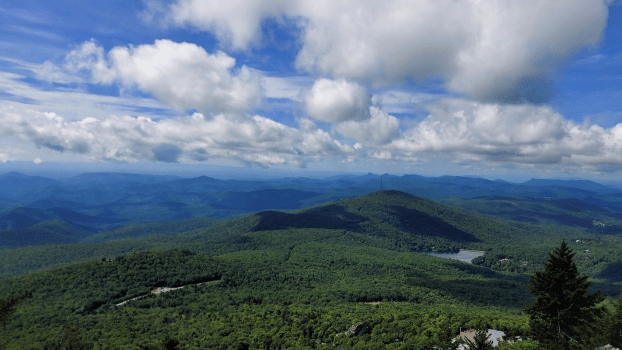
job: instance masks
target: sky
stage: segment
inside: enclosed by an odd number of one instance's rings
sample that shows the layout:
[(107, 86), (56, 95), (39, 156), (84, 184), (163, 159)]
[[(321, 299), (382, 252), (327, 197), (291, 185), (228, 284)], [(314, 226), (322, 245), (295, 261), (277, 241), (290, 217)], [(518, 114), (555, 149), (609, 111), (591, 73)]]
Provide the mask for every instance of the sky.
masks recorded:
[(556, 177), (620, 179), (622, 170), (622, 2), (610, 0), (330, 0), (152, 0), (62, 1), (10, 0), (0, 2), (0, 173), (15, 168), (47, 171), (51, 167), (144, 172), (150, 169), (172, 173), (186, 169), (208, 173), (215, 169), (272, 174), (283, 172), (302, 175), (320, 172), (450, 174), (505, 178)]

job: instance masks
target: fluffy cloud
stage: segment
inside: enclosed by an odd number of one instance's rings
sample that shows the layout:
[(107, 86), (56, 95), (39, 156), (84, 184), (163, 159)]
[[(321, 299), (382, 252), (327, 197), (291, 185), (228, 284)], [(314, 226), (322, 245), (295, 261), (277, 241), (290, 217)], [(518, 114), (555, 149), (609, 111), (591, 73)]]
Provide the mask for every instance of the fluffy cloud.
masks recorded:
[(407, 2), (395, 0), (381, 2), (347, 0), (339, 1), (298, 1), (298, 14), (308, 18), (303, 35), (303, 46), (297, 57), (297, 66), (310, 71), (317, 71), (339, 77), (369, 80), (379, 83), (400, 81), (407, 76), (418, 78), (441, 75), (452, 68), (454, 58), (476, 29), (470, 18), (464, 14), (471, 9), (468, 3), (442, 0)]
[[(115, 80), (116, 76), (115, 71), (109, 67), (109, 65), (105, 58), (104, 49), (91, 40), (82, 44), (82, 45), (69, 53), (65, 59), (65, 68), (69, 70), (72, 73), (77, 73), (83, 71), (90, 73), (93, 81), (99, 83), (111, 84)], [(46, 70), (56, 70), (49, 68)]]
[[(441, 99), (428, 106), (429, 116), (403, 133), (399, 132), (399, 120), (372, 106), (369, 119), (360, 121), (352, 120), (334, 124), (333, 129), (344, 136), (360, 141), (351, 146), (335, 139), (327, 132), (320, 129), (309, 119), (298, 119), (299, 129), (293, 128), (260, 116), (241, 119), (222, 114), (207, 118), (197, 112), (191, 116), (157, 120), (144, 117), (110, 117), (99, 119), (89, 117), (71, 122), (58, 115), (13, 108), (0, 108), (0, 136), (27, 142), (36, 146), (60, 152), (77, 154), (91, 160), (182, 162), (224, 158), (262, 166), (285, 164), (299, 166), (329, 158), (347, 161), (370, 159), (388, 161), (421, 162), (428, 158), (451, 160), (458, 162), (482, 162), (492, 164), (521, 164), (531, 166), (546, 166), (555, 165), (587, 168), (599, 171), (616, 171), (622, 164), (622, 124), (607, 129), (594, 125), (578, 125), (545, 106), (511, 105), (478, 103), (461, 99)], [(0, 150), (0, 163), (14, 159), (15, 151)]]
[(585, 46), (593, 45), (601, 40), (608, 16), (607, 0), (558, 0), (552, 1), (530, 0), (502, 1), (478, 1), (473, 13), (479, 20), (479, 32), (475, 41), (461, 50), (456, 61), (456, 74), (448, 76), (448, 86), (455, 91), (464, 92), (476, 98), (509, 102), (544, 102), (551, 96), (554, 86), (552, 79), (555, 68), (570, 56)]
[(366, 145), (376, 146), (385, 144), (389, 142), (393, 139), (399, 136), (399, 121), (393, 116), (389, 115), (385, 112), (375, 107), (369, 109), (372, 118), (361, 121), (348, 121), (335, 125), (334, 129), (342, 135), (346, 137), (355, 139)]
[(327, 157), (338, 157), (346, 153), (351, 153), (354, 149), (335, 140), (326, 132), (308, 125), (306, 130), (298, 130), (259, 116), (240, 120), (224, 114), (220, 114), (208, 119), (199, 113), (189, 116), (156, 121), (143, 117), (111, 117), (100, 120), (88, 117), (77, 121), (68, 121), (56, 114), (6, 108), (0, 111), (0, 135), (9, 135), (47, 149), (78, 154), (90, 159), (124, 161), (129, 162), (147, 160), (170, 162), (194, 160), (205, 160), (209, 158), (226, 158), (264, 166), (279, 164), (299, 165), (311, 159), (320, 160)]
[(260, 77), (257, 72), (245, 66), (237, 69), (234, 75), (235, 59), (220, 51), (214, 54), (209, 54), (202, 48), (194, 44), (186, 43), (177, 43), (167, 40), (158, 40), (152, 45), (143, 45), (135, 47), (115, 47), (106, 56), (103, 49), (91, 41), (85, 43), (67, 55), (65, 67), (70, 71), (75, 72), (88, 71), (91, 75), (91, 80), (95, 83), (110, 84), (117, 81), (129, 86), (135, 86), (144, 91), (151, 93), (160, 100), (179, 110), (196, 109), (207, 115), (213, 113), (246, 111), (260, 102), (262, 94)]
[(452, 90), (483, 101), (522, 102), (543, 102), (550, 97), (554, 88), (553, 77), (556, 68), (580, 49), (596, 43), (601, 39), (608, 15), (608, 0), (503, 0), (481, 1), (426, 0), (416, 1), (388, 0), (383, 2), (351, 0), (332, 1), (326, 0), (234, 0), (226, 4), (197, 0), (177, 0), (169, 9), (169, 19), (180, 25), (190, 25), (213, 33), (222, 41), (244, 50), (261, 38), (261, 22), (267, 18), (291, 18), (302, 28), (302, 47), (295, 62), (299, 68), (332, 76), (381, 84), (400, 82), (405, 79), (442, 78)]
[(206, 31), (214, 32), (220, 40), (237, 49), (246, 49), (249, 45), (256, 44), (261, 37), (261, 21), (267, 17), (280, 17), (281, 11), (287, 10), (291, 2), (287, 0), (263, 0), (259, 1), (231, 0), (224, 2), (187, 0), (180, 0), (171, 5), (167, 20), (179, 25), (190, 25)]
[(373, 151), (369, 152), (368, 156), (373, 159), (380, 160), (389, 160), (393, 158), (393, 154), (389, 151), (383, 150), (379, 151)]
[(365, 87), (355, 83), (348, 82), (342, 79), (338, 80), (318, 79), (313, 85), (310, 91), (306, 94), (305, 99), (307, 113), (312, 117), (318, 120), (335, 123), (350, 120), (362, 121), (370, 118), (369, 109), (371, 102), (371, 96)]
[(64, 84), (77, 83), (81, 83), (82, 79), (79, 77), (65, 72), (59, 67), (52, 63), (47, 61), (40, 65), (29, 64), (25, 64), (22, 62), (17, 61), (14, 63), (17, 63), (25, 68), (30, 70), (34, 73), (36, 78), (43, 81)]
[(622, 124), (606, 129), (596, 126), (578, 125), (564, 118), (549, 107), (543, 106), (486, 104), (457, 99), (443, 99), (429, 106), (430, 114), (425, 120), (408, 130), (399, 138), (385, 147), (408, 155), (429, 153), (444, 154), (458, 161), (480, 161), (500, 163), (513, 163), (533, 165), (562, 164), (585, 166), (596, 166), (600, 164), (622, 164)]
[(305, 104), (308, 115), (317, 120), (334, 123), (334, 130), (345, 137), (357, 140), (366, 145), (374, 146), (386, 144), (399, 135), (399, 120), (376, 107), (371, 107), (372, 98), (367, 89), (360, 84), (349, 82), (343, 79), (334, 80), (326, 79), (318, 79), (305, 96)]

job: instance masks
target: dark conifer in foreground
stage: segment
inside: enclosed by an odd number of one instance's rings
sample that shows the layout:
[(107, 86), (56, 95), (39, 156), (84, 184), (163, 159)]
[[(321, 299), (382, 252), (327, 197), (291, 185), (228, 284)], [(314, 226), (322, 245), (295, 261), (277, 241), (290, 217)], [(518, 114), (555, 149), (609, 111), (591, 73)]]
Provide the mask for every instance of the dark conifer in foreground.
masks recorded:
[(609, 325), (609, 341), (611, 345), (618, 348), (622, 347), (622, 293), (619, 298), (615, 304), (616, 308), (614, 313), (611, 319), (611, 323)]
[(595, 305), (603, 300), (600, 291), (588, 295), (587, 291), (591, 284), (586, 276), (580, 275), (573, 260), (575, 253), (563, 241), (561, 246), (550, 253), (543, 271), (539, 271), (532, 275), (529, 288), (536, 298), (535, 303), (525, 308), (525, 312), (529, 315), (531, 329), (534, 337), (545, 349), (554, 350), (581, 349), (588, 345), (586, 343), (593, 332), (593, 327), (600, 315), (600, 311)]
[(488, 334), (487, 330), (479, 330), (475, 335), (472, 340), (467, 338), (465, 343), (468, 347), (468, 349), (473, 350), (492, 350), (494, 349), (492, 341), (488, 340)]

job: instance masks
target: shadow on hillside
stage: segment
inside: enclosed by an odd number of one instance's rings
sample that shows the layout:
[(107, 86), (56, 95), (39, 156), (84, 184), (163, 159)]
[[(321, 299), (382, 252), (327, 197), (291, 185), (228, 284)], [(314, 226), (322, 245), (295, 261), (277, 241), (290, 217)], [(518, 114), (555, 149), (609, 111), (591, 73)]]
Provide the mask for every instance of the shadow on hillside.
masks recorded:
[(599, 290), (603, 296), (617, 299), (620, 295), (621, 291), (620, 285), (613, 282), (596, 282), (592, 281), (592, 284), (589, 289), (587, 293), (593, 293)]
[(251, 231), (279, 230), (293, 228), (309, 228), (332, 229), (339, 229), (360, 232), (359, 222), (365, 221), (366, 217), (345, 211), (344, 207), (336, 205), (327, 205), (301, 213), (295, 214), (291, 214), (273, 211), (266, 211), (255, 214), (260, 217), (260, 221)]
[(522, 283), (529, 284), (530, 277), (526, 275), (507, 275), (493, 270), (487, 267), (479, 266), (456, 261), (454, 260), (447, 263), (455, 268), (459, 270), (470, 274), (488, 278), (502, 279), (512, 281), (516, 283)]
[(505, 280), (474, 280), (462, 279), (447, 281), (429, 279), (425, 280), (421, 280), (419, 285), (436, 290), (442, 295), (447, 295), (454, 298), (458, 301), (481, 306), (490, 306), (521, 307), (529, 304), (533, 302), (533, 298), (526, 285), (519, 284)]
[(444, 238), (452, 241), (463, 242), (480, 242), (482, 241), (470, 233), (459, 229), (449, 224), (438, 217), (413, 209), (397, 206), (391, 206), (390, 209), (398, 221), (397, 227), (413, 235), (420, 235)]
[[(528, 291), (529, 280), (529, 276), (523, 275), (505, 275), (494, 271), (490, 269), (457, 262), (448, 263), (458, 269), (473, 275), (473, 279), (438, 280), (431, 278), (407, 278), (407, 284), (415, 286), (422, 286), (440, 291), (442, 295), (447, 295), (463, 302), (473, 303), (479, 305), (510, 306), (514, 307), (527, 305), (533, 301), (533, 295)], [(485, 280), (479, 279), (482, 277), (486, 278)]]
[(593, 227), (593, 231), (597, 233), (609, 235), (622, 235), (622, 226), (618, 225), (609, 225), (611, 226), (600, 227), (602, 226), (597, 226)]
[(613, 262), (615, 263), (611, 263), (596, 276), (598, 277), (607, 279), (608, 281), (615, 282), (621, 282), (622, 280), (622, 262)]

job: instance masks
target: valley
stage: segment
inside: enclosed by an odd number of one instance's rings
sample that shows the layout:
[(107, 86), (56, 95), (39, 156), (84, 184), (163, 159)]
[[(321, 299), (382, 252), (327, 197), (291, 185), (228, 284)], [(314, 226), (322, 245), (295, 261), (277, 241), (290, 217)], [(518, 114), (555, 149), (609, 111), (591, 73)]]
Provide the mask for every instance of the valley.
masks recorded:
[[(592, 281), (591, 291), (600, 290), (606, 298), (601, 308), (614, 311), (622, 286), (622, 236), (613, 228), (619, 225), (622, 197), (616, 189), (582, 182), (513, 184), (470, 178), (383, 177), (385, 190), (377, 191), (373, 175), (319, 180), (288, 179), (236, 182), (205, 178), (187, 179), (136, 176), (129, 174), (93, 174), (59, 182), (8, 174), (14, 188), (20, 189), (21, 203), (5, 189), (0, 190), (5, 206), (0, 217), (0, 296), (33, 294), (20, 303), (0, 334), (6, 349), (53, 349), (56, 343), (91, 349), (164, 349), (168, 343), (179, 349), (306, 349), (325, 348), (348, 349), (448, 349), (460, 329), (497, 329), (510, 336), (527, 336), (530, 323), (522, 308), (534, 301), (528, 287), (531, 274), (542, 269), (550, 251), (564, 240), (574, 252), (578, 270)], [(366, 331), (356, 335), (343, 335), (353, 325), (361, 323)], [(605, 334), (584, 339), (589, 344), (605, 345)], [(465, 261), (446, 259), (452, 254), (467, 254)], [(99, 203), (87, 194), (98, 188)], [(520, 349), (519, 345), (501, 344), (500, 349)], [(135, 216), (129, 216), (129, 203), (135, 203)], [(608, 310), (599, 322), (611, 322)]]

